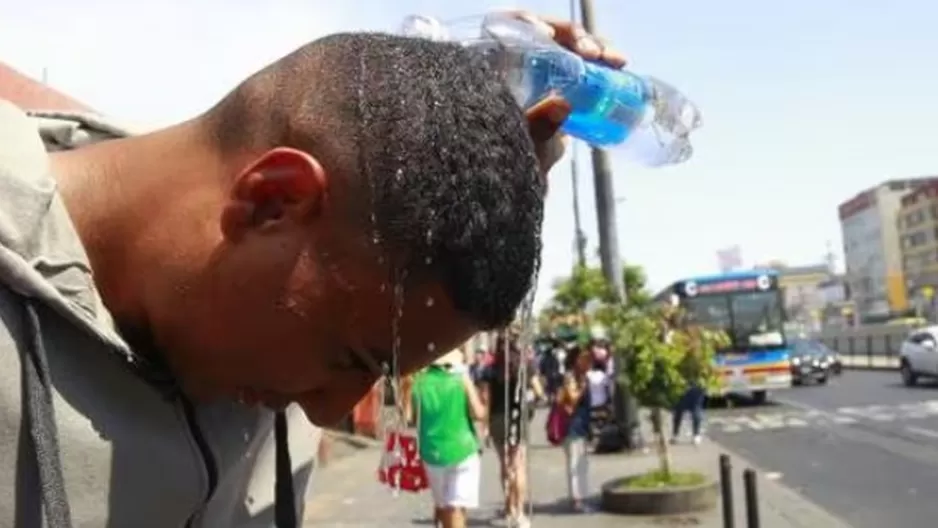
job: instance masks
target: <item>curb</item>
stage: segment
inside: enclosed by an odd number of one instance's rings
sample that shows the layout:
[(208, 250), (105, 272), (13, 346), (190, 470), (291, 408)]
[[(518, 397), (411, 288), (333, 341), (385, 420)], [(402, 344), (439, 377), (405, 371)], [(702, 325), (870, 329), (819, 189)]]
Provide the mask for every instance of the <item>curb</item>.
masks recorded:
[(743, 469), (750, 468), (756, 472), (759, 477), (759, 486), (768, 493), (760, 493), (759, 497), (760, 507), (772, 509), (778, 516), (785, 518), (791, 528), (853, 528), (850, 524), (818, 505), (808, 498), (783, 483), (768, 477), (772, 473), (759, 466), (743, 456), (712, 439), (708, 439), (717, 452), (723, 453), (729, 456), (733, 465), (734, 491), (741, 485), (741, 480), (736, 479), (737, 474), (741, 473)]

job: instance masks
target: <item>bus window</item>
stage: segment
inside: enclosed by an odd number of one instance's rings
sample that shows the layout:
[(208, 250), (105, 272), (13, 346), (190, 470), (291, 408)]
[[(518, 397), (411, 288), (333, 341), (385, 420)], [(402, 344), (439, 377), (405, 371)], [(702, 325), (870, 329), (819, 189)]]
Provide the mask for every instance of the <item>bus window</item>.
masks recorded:
[(783, 315), (778, 293), (774, 291), (757, 292), (736, 294), (731, 297), (733, 328), (733, 335), (743, 346), (779, 346), (784, 345), (783, 327)]

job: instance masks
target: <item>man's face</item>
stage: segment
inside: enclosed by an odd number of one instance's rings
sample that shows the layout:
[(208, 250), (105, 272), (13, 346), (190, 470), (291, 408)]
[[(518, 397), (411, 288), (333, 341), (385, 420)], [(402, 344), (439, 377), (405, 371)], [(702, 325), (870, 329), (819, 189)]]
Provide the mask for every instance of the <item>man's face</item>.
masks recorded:
[(187, 366), (193, 383), (205, 386), (207, 394), (234, 397), (275, 407), (293, 401), (301, 403), (312, 421), (320, 425), (332, 425), (342, 418), (379, 378), (381, 362), (390, 361), (394, 346), (393, 327), (396, 323), (402, 374), (424, 365), (469, 337), (475, 329), (453, 309), (448, 298), (436, 284), (412, 286), (404, 295), (400, 317), (395, 317), (393, 287), (386, 272), (376, 261), (364, 262), (348, 258), (332, 259), (327, 243), (321, 239), (315, 244), (292, 243), (286, 240), (255, 240), (230, 250), (230, 255), (220, 258), (216, 268), (208, 271), (197, 293), (176, 338), (181, 346), (200, 348), (187, 355), (201, 359), (200, 363)]
[(425, 365), (445, 351), (453, 349), (477, 330), (456, 312), (440, 284), (411, 282), (403, 293), (401, 306), (395, 306), (395, 285), (383, 252), (360, 227), (351, 227), (342, 215), (330, 213), (328, 201), (314, 206), (318, 210), (295, 213), (292, 202), (262, 203), (258, 208), (235, 199), (220, 219), (224, 236), (201, 271), (180, 287), (172, 311), (155, 327), (162, 333), (156, 337), (164, 348), (180, 351), (171, 355), (188, 391), (195, 396), (236, 398), (275, 407), (292, 402), (301, 403), (309, 418), (318, 425), (335, 425), (379, 379), (381, 362), (390, 362), (397, 337), (401, 374)]

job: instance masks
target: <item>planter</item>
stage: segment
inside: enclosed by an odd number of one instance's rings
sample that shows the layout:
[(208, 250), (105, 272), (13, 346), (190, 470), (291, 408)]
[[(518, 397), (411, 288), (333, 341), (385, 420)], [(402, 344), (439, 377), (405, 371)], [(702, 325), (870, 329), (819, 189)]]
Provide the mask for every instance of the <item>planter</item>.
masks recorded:
[(719, 493), (718, 484), (709, 478), (697, 485), (654, 488), (629, 488), (629, 482), (640, 475), (636, 475), (615, 479), (602, 485), (601, 507), (604, 512), (627, 515), (673, 515), (690, 513), (711, 509), (717, 504)]

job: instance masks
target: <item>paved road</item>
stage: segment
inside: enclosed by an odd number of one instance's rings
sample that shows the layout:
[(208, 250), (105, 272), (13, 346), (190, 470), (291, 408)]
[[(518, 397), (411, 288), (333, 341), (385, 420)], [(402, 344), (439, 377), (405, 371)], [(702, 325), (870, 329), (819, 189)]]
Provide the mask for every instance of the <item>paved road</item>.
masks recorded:
[(896, 372), (849, 371), (826, 386), (808, 386), (777, 393), (773, 404), (758, 407), (746, 405), (711, 410), (707, 434), (724, 445), (750, 459), (782, 482), (857, 528), (881, 528), (891, 526), (907, 528), (934, 528), (938, 511), (935, 495), (938, 490), (938, 385), (933, 384), (911, 388), (903, 387)]

